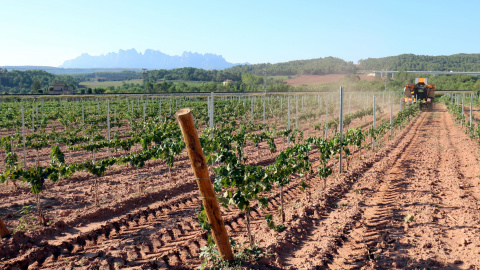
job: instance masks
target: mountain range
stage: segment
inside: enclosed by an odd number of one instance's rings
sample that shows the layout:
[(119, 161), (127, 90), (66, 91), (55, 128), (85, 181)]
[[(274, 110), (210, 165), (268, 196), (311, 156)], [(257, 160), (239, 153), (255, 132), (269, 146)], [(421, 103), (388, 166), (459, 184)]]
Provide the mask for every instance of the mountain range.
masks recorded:
[(156, 50), (147, 49), (144, 53), (138, 52), (134, 49), (130, 49), (128, 50), (121, 50), (117, 53), (113, 52), (97, 56), (93, 56), (86, 53), (82, 54), (74, 59), (64, 61), (60, 68), (136, 68), (159, 69), (170, 69), (188, 67), (200, 68), (208, 70), (215, 69), (219, 70), (231, 67), (237, 65), (226, 61), (221, 55), (211, 54), (207, 53), (203, 54), (189, 52), (185, 52), (181, 55), (171, 56)]

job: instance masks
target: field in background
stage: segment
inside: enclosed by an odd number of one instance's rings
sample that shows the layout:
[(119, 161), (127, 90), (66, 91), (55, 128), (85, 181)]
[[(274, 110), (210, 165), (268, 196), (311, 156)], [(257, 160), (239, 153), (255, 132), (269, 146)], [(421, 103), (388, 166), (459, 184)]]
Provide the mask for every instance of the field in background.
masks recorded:
[(85, 82), (81, 82), (79, 85), (83, 87), (91, 88), (106, 87), (115, 86), (113, 87), (122, 86), (124, 82), (130, 84), (132, 83), (137, 84), (143, 84), (143, 80), (141, 79), (132, 79), (134, 80), (118, 81), (111, 81), (95, 82), (91, 82), (89, 81)]
[[(313, 85), (330, 83), (339, 81), (345, 77), (345, 74), (330, 74), (326, 75), (304, 75), (290, 79), (286, 79), (287, 84), (294, 86), (307, 85)], [(363, 80), (373, 81), (376, 78), (373, 76), (359, 75), (360, 79)]]
[[(288, 84), (293, 86), (308, 85), (312, 85), (325, 84), (339, 81), (345, 77), (345, 74), (330, 74), (326, 75), (305, 75), (293, 77), (291, 76), (269, 76), (269, 78), (280, 79), (285, 80)], [(139, 84), (143, 84), (142, 79), (132, 79), (134, 80), (120, 81), (114, 81), (92, 82), (81, 82), (79, 86), (90, 88), (108, 87), (112, 86), (116, 87), (118, 86), (122, 86), (124, 82), (130, 84), (130, 83)], [(195, 81), (169, 80), (169, 82), (178, 83), (185, 83), (188, 85), (194, 85), (198, 84), (205, 83), (204, 81)], [(375, 78), (374, 76), (358, 75), (361, 80), (373, 81)]]
[[(116, 87), (118, 86), (122, 86), (124, 82), (128, 84), (132, 84), (131, 83), (143, 85), (143, 80), (141, 79), (132, 79), (134, 80), (118, 81), (113, 81), (93, 82), (81, 82), (79, 85), (82, 87), (93, 88), (97, 88), (102, 87), (104, 88), (112, 86)], [(192, 81), (174, 80), (170, 80), (167, 82), (171, 82), (175, 84), (181, 83), (185, 83), (190, 86), (193, 85), (197, 85), (199, 84), (206, 83), (206, 81)]]

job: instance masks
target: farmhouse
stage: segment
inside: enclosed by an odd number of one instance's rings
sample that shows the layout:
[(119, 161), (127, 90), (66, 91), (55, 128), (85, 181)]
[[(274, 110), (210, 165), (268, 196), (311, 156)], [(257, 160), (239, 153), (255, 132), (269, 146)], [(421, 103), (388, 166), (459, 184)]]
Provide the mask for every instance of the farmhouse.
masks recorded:
[(73, 86), (68, 86), (64, 83), (54, 83), (50, 88), (49, 94), (60, 94), (58, 95), (65, 94), (73, 94), (74, 89)]
[(222, 83), (224, 87), (225, 86), (226, 86), (234, 83), (235, 82), (229, 79), (226, 80), (222, 82), (224, 83)]

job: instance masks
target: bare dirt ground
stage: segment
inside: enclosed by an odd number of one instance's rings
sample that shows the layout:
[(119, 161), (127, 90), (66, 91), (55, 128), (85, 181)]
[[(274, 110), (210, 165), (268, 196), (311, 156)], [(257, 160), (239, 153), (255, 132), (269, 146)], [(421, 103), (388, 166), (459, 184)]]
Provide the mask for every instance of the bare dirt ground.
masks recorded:
[(312, 223), (311, 228), (307, 235), (307, 241), (302, 241), (294, 251), (288, 250), (284, 256), (287, 266), (302, 269), (322, 268), (339, 269), (480, 269), (480, 251), (479, 196), (480, 188), (479, 175), (478, 146), (454, 124), (451, 116), (440, 105), (436, 111), (431, 113), (421, 113), (393, 145), (388, 145), (376, 155), (387, 154), (360, 177), (347, 194), (336, 202), (336, 209)]
[[(280, 233), (269, 230), (264, 219), (266, 213), (274, 214), (278, 224), (277, 210), (280, 204), (280, 192), (278, 188), (269, 194), (270, 206), (266, 209), (255, 209), (252, 214), (252, 230), (258, 245), (272, 255), (260, 261), (259, 265), (244, 265), (245, 268), (288, 269), (480, 269), (480, 169), (478, 144), (471, 140), (455, 123), (441, 104), (434, 112), (422, 112), (392, 139), (385, 136), (379, 150), (357, 152), (349, 170), (340, 175), (336, 174), (327, 179), (327, 187), (323, 189), (323, 181), (314, 175), (307, 175), (308, 191), (299, 190), (298, 183), (305, 178), (294, 177), (284, 189), (286, 201), (286, 229)], [(120, 167), (111, 169), (100, 181), (103, 202), (100, 208), (91, 207), (91, 176), (83, 172), (71, 179), (49, 186), (43, 197), (47, 215), (55, 218), (55, 223), (47, 227), (16, 233), (9, 238), (0, 240), (0, 269), (194, 269), (200, 265), (200, 248), (206, 244), (207, 233), (199, 228), (195, 213), (201, 201), (186, 156), (182, 155), (176, 162), (171, 178), (165, 165), (158, 161), (151, 161), (143, 168)], [(34, 202), (26, 187), (8, 193), (3, 185), (0, 197), (0, 209), (2, 213), (10, 213), (9, 217), (1, 216), (10, 225), (18, 226), (17, 210), (20, 206)], [(247, 240), (245, 214), (233, 208), (223, 211), (224, 220), (231, 237), (240, 242)], [(277, 156), (269, 153), (263, 142), (259, 148), (247, 147), (246, 154), (252, 156), (251, 164), (270, 164)], [(315, 169), (318, 164), (318, 151), (313, 150), (310, 156)], [(355, 121), (352, 126), (367, 125), (372, 119)], [(307, 127), (306, 134), (319, 132)], [(284, 148), (280, 139), (276, 141), (280, 149)]]
[[(338, 81), (345, 77), (345, 74), (328, 74), (326, 75), (305, 75), (286, 80), (287, 84), (294, 86), (307, 85), (313, 85), (329, 83)], [(373, 76), (359, 75), (360, 79), (363, 80), (373, 81), (376, 78)]]

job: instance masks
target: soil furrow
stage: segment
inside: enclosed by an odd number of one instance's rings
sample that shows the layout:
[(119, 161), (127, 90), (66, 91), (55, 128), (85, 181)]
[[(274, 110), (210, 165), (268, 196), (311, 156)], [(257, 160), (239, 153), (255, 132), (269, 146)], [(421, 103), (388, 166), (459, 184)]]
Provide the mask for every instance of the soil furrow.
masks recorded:
[[(381, 179), (384, 173), (391, 167), (391, 163), (395, 161), (399, 155), (403, 155), (403, 150), (407, 147), (416, 130), (420, 125), (421, 120), (415, 119), (413, 123), (406, 128), (398, 138), (393, 141), (369, 160), (364, 161), (363, 167), (356, 171), (349, 172), (345, 177), (348, 178), (350, 173), (356, 175), (357, 180), (350, 182), (344, 181), (351, 184), (343, 187), (343, 193), (334, 194), (338, 196), (331, 198), (330, 207), (323, 209), (324, 214), (312, 218), (311, 223), (306, 222), (306, 238), (301, 240), (298, 245), (279, 242), (279, 247), (283, 244), (287, 245), (291, 247), (283, 251), (280, 248), (280, 257), (286, 258), (285, 264), (291, 267), (304, 269), (308, 269), (316, 267), (321, 267), (333, 257), (332, 252), (335, 248), (342, 240), (341, 239), (346, 233), (352, 229), (360, 215), (359, 206), (362, 202), (362, 198), (357, 195), (365, 193), (372, 194), (373, 190), (369, 190), (372, 186), (378, 185), (378, 181), (374, 185), (370, 182), (362, 185), (354, 182), (360, 182), (373, 179)], [(332, 194), (327, 191), (327, 194)]]

